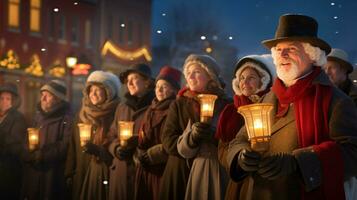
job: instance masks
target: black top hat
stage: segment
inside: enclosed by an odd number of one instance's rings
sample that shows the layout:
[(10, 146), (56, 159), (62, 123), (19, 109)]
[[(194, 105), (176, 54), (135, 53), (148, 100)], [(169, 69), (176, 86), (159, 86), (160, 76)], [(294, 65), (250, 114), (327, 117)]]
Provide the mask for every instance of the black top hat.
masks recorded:
[(149, 66), (145, 64), (139, 63), (141, 64), (136, 64), (126, 69), (125, 71), (121, 72), (119, 76), (121, 83), (125, 84), (127, 77), (130, 73), (138, 73), (143, 76), (149, 79), (154, 80), (151, 75), (151, 70)]
[(317, 37), (318, 28), (318, 24), (315, 19), (311, 17), (302, 15), (287, 14), (280, 17), (278, 26), (275, 35), (275, 39), (266, 40), (262, 41), (263, 45), (270, 49), (280, 42), (285, 41), (292, 41), (290, 40), (305, 42), (309, 43), (313, 46), (318, 47), (325, 51), (326, 55), (332, 50), (329, 44), (322, 40)]

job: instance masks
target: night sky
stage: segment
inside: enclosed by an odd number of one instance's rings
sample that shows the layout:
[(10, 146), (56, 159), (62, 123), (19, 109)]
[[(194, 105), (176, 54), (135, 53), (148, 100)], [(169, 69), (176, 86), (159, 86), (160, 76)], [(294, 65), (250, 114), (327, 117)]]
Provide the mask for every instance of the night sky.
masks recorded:
[(351, 62), (357, 63), (357, 0), (336, 0), (334, 1), (324, 0), (229, 0), (153, 0), (152, 31), (153, 46), (159, 45), (165, 43), (170, 43), (172, 27), (172, 9), (176, 6), (184, 4), (188, 8), (179, 12), (183, 15), (197, 17), (197, 15), (192, 15), (198, 10), (206, 10), (202, 17), (211, 18), (203, 21), (208, 24), (213, 20), (217, 21), (221, 30), (227, 38), (231, 37), (229, 41), (239, 49), (239, 57), (249, 54), (269, 53), (260, 43), (263, 40), (273, 38), (279, 17), (283, 14), (289, 13), (309, 15), (316, 19), (319, 24), (319, 37), (328, 42), (332, 47), (341, 48), (348, 52)]

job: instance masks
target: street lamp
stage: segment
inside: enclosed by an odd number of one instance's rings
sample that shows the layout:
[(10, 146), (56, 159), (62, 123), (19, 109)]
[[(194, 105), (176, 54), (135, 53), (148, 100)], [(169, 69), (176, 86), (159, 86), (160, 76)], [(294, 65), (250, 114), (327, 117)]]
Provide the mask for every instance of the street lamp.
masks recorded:
[(66, 59), (66, 64), (68, 68), (74, 68), (74, 66), (75, 66), (77, 62), (77, 58), (73, 56), (68, 56)]

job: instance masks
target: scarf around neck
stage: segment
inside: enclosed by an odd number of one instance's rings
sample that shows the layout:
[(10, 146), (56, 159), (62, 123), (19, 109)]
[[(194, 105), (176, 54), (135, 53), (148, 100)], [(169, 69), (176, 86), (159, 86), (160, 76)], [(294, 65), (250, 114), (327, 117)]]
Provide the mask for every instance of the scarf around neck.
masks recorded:
[(274, 83), (272, 89), (273, 93), (278, 97), (278, 111), (276, 117), (283, 117), (287, 112), (291, 103), (294, 105), (295, 116), (298, 135), (299, 147), (302, 148), (312, 146), (314, 150), (317, 154), (322, 164), (322, 182), (321, 187), (311, 192), (303, 192), (302, 197), (305, 199), (344, 199), (343, 176), (343, 162), (340, 148), (336, 143), (329, 138), (329, 109), (332, 97), (332, 87), (328, 85), (318, 84), (313, 82), (322, 72), (320, 67), (314, 67), (313, 72), (298, 81), (287, 89), (281, 80), (277, 78)]

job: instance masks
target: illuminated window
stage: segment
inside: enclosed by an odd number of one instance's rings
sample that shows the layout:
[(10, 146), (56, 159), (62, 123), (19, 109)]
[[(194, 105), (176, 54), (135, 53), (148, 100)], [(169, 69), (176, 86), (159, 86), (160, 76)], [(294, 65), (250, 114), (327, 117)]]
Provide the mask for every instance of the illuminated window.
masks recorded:
[(30, 30), (33, 32), (39, 32), (40, 30), (40, 16), (41, 4), (41, 0), (31, 0), (30, 21)]
[(15, 28), (19, 28), (19, 21), (20, 19), (19, 14), (20, 4), (20, 0), (8, 0), (8, 23), (9, 27)]
[(88, 47), (90, 47), (92, 42), (92, 25), (90, 20), (86, 20), (85, 23), (85, 45)]

